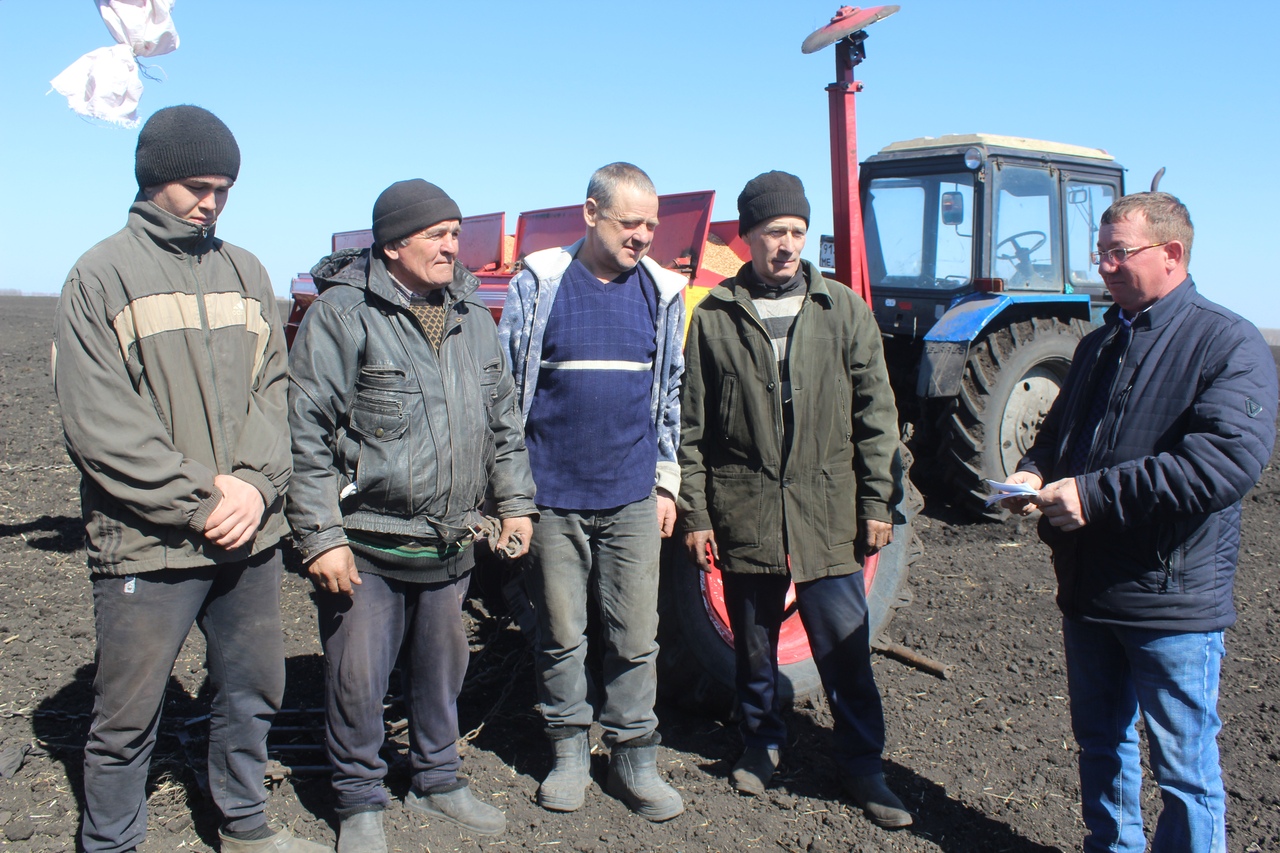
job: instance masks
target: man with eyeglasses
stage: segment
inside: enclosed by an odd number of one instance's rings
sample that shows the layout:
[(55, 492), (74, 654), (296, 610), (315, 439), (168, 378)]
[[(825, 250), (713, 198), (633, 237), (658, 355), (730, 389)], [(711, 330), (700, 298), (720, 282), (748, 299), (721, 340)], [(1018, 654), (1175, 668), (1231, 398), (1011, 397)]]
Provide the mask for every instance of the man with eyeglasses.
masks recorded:
[(320, 295), (304, 317), (291, 352), (289, 402), (295, 476), (287, 511), (297, 545), (315, 586), (325, 664), (326, 741), (339, 816), (339, 853), (386, 853), (382, 814), (386, 806), (383, 704), (392, 670), (400, 659), (412, 783), (404, 804), (410, 810), (486, 836), (504, 830), (504, 813), (474, 796), (459, 771), (457, 702), (470, 655), (461, 613), (475, 559), (474, 534), (488, 520), (479, 512), (489, 493), (502, 525), (495, 549), (519, 557), (530, 541), (534, 488), (515, 404), (514, 390), (491, 315), (476, 293), (480, 282), (456, 261), (461, 216), (457, 204), (442, 189), (423, 180), (397, 181), (380, 194), (373, 208), (373, 248), (342, 250), (321, 260), (312, 270)]
[(1222, 725), (1216, 710), (1224, 630), (1236, 621), (1231, 590), (1240, 543), (1241, 499), (1257, 482), (1274, 446), (1277, 409), (1277, 372), (1269, 349), (1253, 324), (1200, 295), (1187, 271), (1194, 231), (1186, 207), (1167, 193), (1139, 193), (1121, 198), (1103, 214), (1095, 261), (1114, 301), (1102, 326), (1081, 341), (1062, 390), (1012, 481), (1039, 489), (1036, 497), (1005, 500), (1010, 509), (1024, 515), (1040, 509), (1039, 533), (1052, 550), (1063, 626), (1073, 730), (1080, 747), (1080, 775), (1086, 851), (1141, 851), (1146, 848), (1141, 811), (1141, 769), (1137, 728), (1140, 713), (1147, 732), (1151, 772), (1162, 792), (1163, 807), (1151, 842), (1152, 851), (1225, 851), (1225, 802), (1216, 737)]
[(789, 586), (794, 582), (795, 599), (834, 718), (835, 757), (845, 789), (875, 824), (889, 829), (911, 825), (912, 816), (884, 781), (881, 760), (885, 737), (883, 710), (871, 666), (862, 560), (892, 542), (892, 461), (898, 448), (897, 414), (876, 322), (868, 306), (845, 285), (827, 280), (802, 257), (811, 210), (799, 177), (775, 170), (750, 180), (738, 198), (739, 230), (751, 249), (751, 262), (710, 292), (694, 311), (685, 349), (688, 367), (682, 401), (680, 525), (691, 560), (708, 571), (708, 551), (722, 572), (726, 603), (734, 636), (737, 692), (745, 750), (731, 771), (730, 782), (742, 794), (762, 796), (776, 770), (787, 735), (779, 701), (777, 651)]
[(570, 813), (582, 807), (591, 778), (589, 728), (593, 721), (587, 666), (589, 601), (598, 609), (603, 650), (603, 696), (599, 711), (604, 743), (611, 751), (607, 789), (652, 822), (672, 819), (683, 811), (682, 798), (657, 771), (656, 664), (657, 605), (660, 539), (672, 535), (679, 478), (675, 447), (679, 440), (684, 278), (647, 258), (658, 221), (659, 200), (650, 177), (632, 164), (613, 162), (592, 174), (583, 208), (586, 236), (571, 246), (535, 252), (524, 259), (524, 269), (511, 282), (499, 327), (517, 384), (517, 400), (524, 421), (539, 510), (525, 579), (536, 613), (536, 675), (542, 713), (555, 764), (538, 789), (537, 802), (546, 809)]

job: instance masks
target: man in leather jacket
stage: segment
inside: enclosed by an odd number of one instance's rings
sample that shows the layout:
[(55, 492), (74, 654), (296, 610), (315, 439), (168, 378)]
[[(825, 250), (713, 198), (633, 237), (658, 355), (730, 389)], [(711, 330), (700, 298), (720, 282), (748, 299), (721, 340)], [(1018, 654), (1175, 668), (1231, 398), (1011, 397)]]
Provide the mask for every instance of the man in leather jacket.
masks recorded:
[(498, 834), (506, 826), (502, 812), (474, 797), (458, 772), (456, 703), (469, 658), (461, 611), (474, 561), (474, 533), (485, 520), (479, 511), (489, 493), (502, 526), (496, 549), (520, 557), (530, 541), (534, 491), (511, 379), (491, 315), (476, 294), (479, 281), (455, 261), (461, 216), (455, 201), (423, 179), (397, 182), (380, 195), (373, 209), (373, 249), (343, 250), (320, 261), (312, 270), (320, 293), (300, 328), (291, 353), (290, 417), (297, 490), (291, 494), (287, 515), (309, 573), (316, 584), (326, 665), (327, 739), (340, 822), (339, 849), (346, 853), (385, 852), (382, 812), (386, 804), (382, 700), (403, 645), (407, 647), (402, 676), (408, 715), (412, 785), (405, 806), (481, 834)]

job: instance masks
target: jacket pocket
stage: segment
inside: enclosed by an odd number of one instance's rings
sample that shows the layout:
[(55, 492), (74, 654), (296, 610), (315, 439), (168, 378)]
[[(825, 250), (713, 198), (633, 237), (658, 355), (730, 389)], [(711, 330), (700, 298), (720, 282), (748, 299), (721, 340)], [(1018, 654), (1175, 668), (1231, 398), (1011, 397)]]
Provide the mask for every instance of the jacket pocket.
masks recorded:
[[(409, 455), (405, 438), (409, 426), (403, 401), (390, 393), (375, 394), (360, 390), (349, 413), (349, 433), (357, 438), (360, 448), (355, 476), (359, 506), (377, 511), (390, 510), (407, 514), (409, 499)], [(400, 499), (393, 502), (393, 496)]]
[(826, 521), (824, 533), (828, 548), (835, 548), (850, 544), (856, 539), (857, 525), (856, 498), (856, 481), (854, 473), (851, 471), (823, 472), (819, 480), (825, 496)]
[(740, 406), (737, 377), (733, 374), (724, 374), (722, 381), (718, 413), (721, 433), (726, 437), (732, 437), (734, 433), (734, 425), (737, 418), (737, 411)]
[(488, 410), (492, 408), (498, 397), (497, 386), (501, 376), (502, 368), (502, 358), (496, 358), (484, 363), (480, 373), (480, 379), (481, 395)]
[(755, 471), (712, 471), (708, 480), (708, 509), (719, 547), (725, 548), (728, 556), (749, 556), (744, 552), (760, 547), (763, 506), (763, 476)]
[(379, 364), (375, 363), (362, 365), (357, 380), (357, 390), (390, 391), (398, 391), (406, 389), (408, 378), (404, 370), (392, 364)]

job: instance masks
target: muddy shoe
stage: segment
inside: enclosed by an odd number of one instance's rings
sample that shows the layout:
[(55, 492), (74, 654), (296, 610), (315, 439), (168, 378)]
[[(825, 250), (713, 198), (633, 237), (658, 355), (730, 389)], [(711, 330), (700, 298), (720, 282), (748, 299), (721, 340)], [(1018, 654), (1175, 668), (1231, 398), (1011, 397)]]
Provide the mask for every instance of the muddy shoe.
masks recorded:
[(282, 829), (265, 839), (247, 840), (239, 839), (226, 835), (219, 829), (220, 849), (221, 853), (333, 853), (333, 848), (293, 837), (288, 830)]
[(844, 776), (843, 781), (846, 792), (862, 808), (869, 819), (878, 826), (885, 828), (900, 828), (912, 825), (913, 818), (899, 798), (888, 788), (882, 772), (863, 776)]
[(607, 789), (610, 794), (620, 799), (644, 818), (656, 822), (670, 820), (683, 812), (684, 805), (680, 794), (660, 777), (656, 768), (657, 747), (656, 741), (646, 737), (639, 740), (649, 741), (652, 745), (642, 746), (618, 745), (614, 747), (610, 761)]
[(387, 853), (386, 839), (383, 827), (383, 813), (381, 809), (369, 811), (357, 812), (341, 819), (336, 853)]
[(579, 727), (565, 727), (553, 730), (550, 734), (554, 751), (554, 766), (539, 788), (537, 794), (538, 805), (549, 810), (564, 812), (576, 811), (584, 805), (585, 793), (591, 782), (590, 771), (590, 745), (587, 729)]
[(759, 796), (763, 794), (777, 768), (779, 761), (779, 750), (774, 748), (754, 747), (747, 747), (742, 756), (734, 766), (729, 777), (733, 788), (740, 793), (753, 796)]
[(404, 801), (407, 808), (431, 817), (444, 819), (473, 832), (484, 835), (498, 835), (505, 829), (506, 818), (502, 811), (476, 799), (464, 782), (454, 786), (447, 786), (422, 795), (410, 789)]

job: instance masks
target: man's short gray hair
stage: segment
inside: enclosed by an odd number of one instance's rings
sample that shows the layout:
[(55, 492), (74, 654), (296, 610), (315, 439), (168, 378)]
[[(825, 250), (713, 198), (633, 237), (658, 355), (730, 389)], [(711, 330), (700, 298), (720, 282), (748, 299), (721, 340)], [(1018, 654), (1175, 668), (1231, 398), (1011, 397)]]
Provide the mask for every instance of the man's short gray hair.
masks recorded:
[(597, 169), (591, 177), (587, 191), (587, 197), (595, 200), (600, 209), (606, 211), (612, 210), (615, 198), (620, 187), (627, 186), (647, 194), (657, 195), (655, 186), (647, 174), (637, 166), (624, 162), (615, 162)]
[(1194, 230), (1188, 209), (1179, 199), (1170, 194), (1162, 192), (1141, 192), (1124, 196), (1112, 204), (1101, 216), (1101, 225), (1114, 224), (1139, 214), (1145, 219), (1149, 236), (1156, 242), (1179, 241), (1184, 247), (1184, 266), (1189, 266)]

